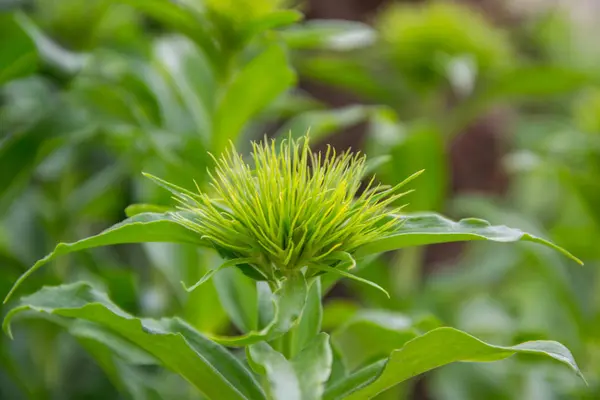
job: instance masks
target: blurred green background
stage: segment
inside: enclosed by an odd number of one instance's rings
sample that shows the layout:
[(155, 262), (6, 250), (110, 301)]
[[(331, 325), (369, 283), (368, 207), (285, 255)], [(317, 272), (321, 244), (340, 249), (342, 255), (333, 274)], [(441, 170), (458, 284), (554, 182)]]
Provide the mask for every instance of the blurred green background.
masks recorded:
[[(143, 170), (184, 186), (206, 185), (207, 151), (218, 154), (231, 140), (246, 152), (252, 139), (289, 133), (300, 137), (309, 128), (314, 142), (366, 151), (379, 180), (392, 184), (423, 168), (427, 170), (414, 184), (407, 211), (434, 210), (456, 217), (473, 216), (514, 226), (553, 240), (585, 261), (583, 268), (543, 248), (521, 244), (509, 247), (496, 244), (442, 245), (385, 254), (360, 272), (391, 291), (392, 301), (365, 287), (342, 281), (330, 292), (325, 305), (324, 326), (330, 331), (367, 308), (388, 320), (363, 341), (366, 348), (392, 334), (394, 317), (433, 315), (445, 325), (458, 327), (492, 343), (509, 344), (532, 339), (558, 339), (572, 350), (590, 386), (585, 388), (570, 371), (545, 361), (518, 357), (492, 364), (461, 364), (445, 367), (380, 395), (380, 399), (600, 399), (600, 71), (600, 5), (593, 1), (510, 0), (418, 1), (315, 0), (302, 3), (283, 0), (0, 0), (0, 296), (4, 295), (18, 276), (61, 241), (72, 241), (98, 232), (126, 217), (123, 210), (131, 203), (171, 204), (168, 196), (141, 177)], [(109, 355), (82, 326), (31, 318), (17, 325), (14, 341), (0, 337), (0, 399), (197, 399), (200, 395), (179, 378), (131, 354)], [(141, 316), (181, 316), (203, 332), (227, 332), (240, 325), (230, 307), (231, 296), (244, 297), (250, 283), (229, 271), (218, 274), (213, 282), (188, 296), (178, 282), (193, 282), (217, 261), (212, 253), (181, 245), (150, 244), (95, 250), (60, 259), (25, 284), (20, 295), (46, 285), (84, 279), (107, 291), (121, 308)]]

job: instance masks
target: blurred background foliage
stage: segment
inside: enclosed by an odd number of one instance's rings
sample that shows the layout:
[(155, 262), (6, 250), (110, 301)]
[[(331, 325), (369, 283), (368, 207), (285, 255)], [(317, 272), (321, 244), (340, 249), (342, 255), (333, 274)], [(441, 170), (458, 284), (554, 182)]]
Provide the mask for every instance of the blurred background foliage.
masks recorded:
[[(533, 359), (515, 358), (490, 365), (462, 364), (445, 367), (379, 396), (383, 399), (600, 399), (600, 122), (600, 49), (596, 44), (600, 10), (593, 1), (418, 1), (402, 2), (333, 0), (302, 3), (282, 0), (0, 0), (0, 293), (5, 294), (19, 275), (58, 243), (88, 236), (123, 219), (123, 208), (131, 214), (147, 207), (140, 203), (170, 204), (170, 198), (140, 176), (144, 170), (186, 187), (206, 186), (207, 151), (218, 154), (231, 140), (246, 151), (250, 139), (286, 134), (301, 135), (309, 128), (314, 141), (365, 150), (380, 181), (393, 183), (422, 168), (427, 170), (414, 184), (407, 211), (436, 210), (458, 217), (469, 215), (505, 223), (547, 237), (585, 260), (583, 269), (540, 247), (485, 244), (442, 245), (387, 254), (373, 261), (360, 272), (391, 290), (391, 302), (372, 290), (343, 281), (329, 292), (323, 321), (342, 347), (345, 338), (361, 345), (345, 348), (356, 361), (380, 357), (376, 343), (402, 337), (406, 317), (455, 326), (494, 343), (507, 344), (530, 339), (556, 339), (571, 348), (590, 384), (584, 388), (570, 372), (547, 362), (530, 369)], [(222, 271), (208, 286), (187, 295), (178, 282), (192, 282), (219, 261), (213, 253), (182, 245), (152, 244), (96, 250), (61, 259), (29, 281), (23, 294), (47, 284), (84, 279), (104, 289), (123, 309), (142, 316), (180, 315), (203, 332), (227, 332), (244, 326), (258, 299), (255, 287), (235, 270)], [(93, 335), (111, 335), (66, 322), (31, 319), (17, 326), (16, 341), (0, 338), (0, 399), (200, 398), (186, 383), (125, 346), (118, 356), (110, 354)], [(376, 334), (366, 335), (360, 328), (367, 325)]]

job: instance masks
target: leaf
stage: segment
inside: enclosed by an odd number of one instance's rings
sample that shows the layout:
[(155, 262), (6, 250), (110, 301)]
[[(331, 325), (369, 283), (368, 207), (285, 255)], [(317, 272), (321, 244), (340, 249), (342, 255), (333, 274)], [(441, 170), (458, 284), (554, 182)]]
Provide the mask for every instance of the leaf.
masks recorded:
[(517, 229), (502, 225), (494, 226), (482, 219), (468, 218), (456, 222), (434, 213), (416, 213), (399, 217), (402, 223), (392, 235), (376, 240), (360, 247), (353, 256), (358, 258), (377, 253), (399, 249), (407, 247), (449, 242), (466, 241), (487, 240), (504, 243), (520, 241), (528, 241), (544, 245), (556, 250), (582, 265), (582, 262), (566, 250), (548, 241)]
[(166, 367), (181, 375), (201, 391), (209, 399), (265, 399), (264, 393), (250, 372), (244, 368), (238, 360), (224, 348), (206, 338), (180, 319), (174, 318), (156, 320), (135, 318), (122, 310), (108, 299), (106, 295), (93, 289), (89, 284), (80, 282), (56, 287), (46, 287), (30, 296), (22, 298), (22, 305), (10, 311), (4, 320), (3, 327), (7, 334), (11, 335), (10, 326), (12, 319), (23, 311), (30, 310), (35, 312), (80, 319), (95, 323), (126, 339), (157, 359)]
[(163, 242), (186, 243), (200, 245), (206, 245), (198, 234), (184, 227), (175, 221), (174, 216), (178, 213), (166, 213), (162, 214), (152, 213), (143, 213), (127, 219), (109, 228), (97, 235), (89, 237), (73, 243), (59, 243), (51, 253), (38, 261), (18, 279), (4, 300), (5, 304), (20, 284), (38, 269), (59, 256), (78, 251), (98, 247), (119, 244), (124, 244), (148, 242)]
[(346, 271), (356, 267), (356, 261), (348, 252), (334, 252), (327, 258), (330, 260), (339, 261), (339, 264), (335, 268), (328, 265), (319, 265), (316, 267), (324, 272), (328, 272), (339, 275), (339, 276), (351, 279), (370, 286), (384, 293), (389, 299), (390, 297), (389, 293), (384, 288), (373, 282), (348, 272)]
[(321, 284), (320, 277), (317, 277), (310, 285), (307, 296), (307, 300), (300, 320), (297, 326), (292, 332), (292, 345), (291, 354), (293, 355), (297, 354), (300, 350), (307, 346), (309, 342), (313, 340), (321, 331), (321, 325), (323, 314), (323, 309), (321, 295)]
[(325, 333), (319, 333), (312, 341), (307, 344), (297, 356), (292, 359), (292, 363), (301, 383), (300, 387), (303, 400), (314, 400), (321, 399), (327, 381), (331, 372), (333, 360), (333, 356), (329, 341), (329, 336)]
[(36, 48), (34, 42), (15, 20), (15, 15), (11, 13), (0, 14), (0, 85), (9, 80), (33, 73), (37, 69), (38, 57)]
[(212, 269), (208, 271), (191, 287), (187, 287), (183, 281), (181, 282), (184, 288), (188, 292), (192, 292), (200, 286), (207, 281), (211, 279), (214, 274), (224, 269), (242, 264), (245, 264), (253, 260), (249, 259), (237, 258), (239, 259), (234, 259), (228, 260), (222, 263), (219, 267)]
[(271, 44), (266, 49), (247, 64), (234, 76), (233, 81), (229, 84), (216, 112), (214, 129), (212, 150), (215, 154), (219, 154), (227, 144), (229, 140), (234, 140), (241, 132), (248, 121), (278, 96), (294, 84), (297, 76), (290, 67), (284, 49), (278, 44)]
[(333, 358), (329, 342), (329, 336), (325, 333), (320, 333), (295, 357), (290, 362), (280, 353), (272, 349), (270, 345), (264, 342), (257, 343), (248, 347), (247, 352), (249, 362), (256, 371), (267, 376), (271, 391), (272, 398), (276, 400), (316, 400), (320, 399), (324, 390), (324, 386), (331, 372)]
[(411, 319), (404, 315), (384, 310), (365, 310), (359, 312), (347, 322), (332, 332), (332, 344), (338, 351), (347, 369), (353, 371), (362, 366), (388, 356), (391, 351), (401, 347), (408, 341), (418, 336), (419, 332)]
[(286, 122), (278, 131), (278, 136), (285, 137), (291, 132), (292, 137), (297, 138), (309, 132), (311, 139), (318, 141), (323, 140), (332, 134), (341, 130), (358, 124), (367, 119), (371, 108), (367, 106), (358, 105), (355, 105), (332, 110), (318, 110), (308, 111), (298, 115)]
[(203, 49), (213, 62), (217, 62), (220, 56), (212, 37), (206, 28), (208, 26), (207, 22), (191, 9), (180, 2), (176, 3), (166, 0), (122, 0), (118, 2), (127, 4), (142, 12), (160, 22), (169, 28), (182, 33), (187, 36), (195, 42)]
[(543, 355), (559, 361), (567, 365), (583, 378), (579, 369), (569, 350), (560, 343), (551, 341), (531, 341), (508, 347), (491, 345), (484, 342), (464, 332), (451, 328), (445, 327), (433, 330), (408, 342), (400, 349), (393, 352), (387, 360), (383, 360), (368, 366), (345, 378), (327, 390), (324, 399), (362, 399), (371, 398), (397, 384), (430, 370), (455, 362), (488, 362), (501, 360), (516, 354), (532, 354)]
[(89, 56), (86, 54), (75, 53), (65, 49), (56, 43), (41, 31), (29, 17), (22, 13), (18, 13), (15, 18), (32, 39), (36, 45), (40, 58), (47, 64), (54, 67), (58, 70), (67, 74), (72, 75), (80, 71), (84, 66)]
[[(258, 302), (256, 288), (257, 283), (243, 274), (238, 268), (230, 268), (222, 271), (214, 276), (213, 281), (215, 287), (221, 304), (235, 327), (244, 333), (258, 329), (258, 317), (257, 312)], [(272, 301), (269, 295), (269, 303)]]
[(125, 213), (127, 217), (132, 217), (139, 214), (146, 213), (165, 213), (172, 209), (169, 207), (159, 205), (151, 204), (137, 203), (139, 204), (133, 204), (126, 207)]
[(246, 41), (250, 40), (255, 36), (265, 31), (270, 30), (292, 24), (302, 19), (303, 14), (295, 10), (277, 10), (257, 19), (250, 21), (240, 34), (241, 38)]
[(296, 274), (289, 277), (282, 282), (280, 287), (273, 292), (272, 299), (274, 310), (273, 318), (267, 326), (260, 330), (247, 332), (245, 335), (226, 337), (228, 336), (212, 336), (211, 339), (220, 344), (234, 347), (245, 346), (262, 341), (269, 341), (278, 338), (291, 329), (297, 322), (300, 317), (306, 302), (308, 288), (304, 276), (300, 274)]
[(351, 50), (369, 46), (375, 42), (377, 36), (375, 30), (368, 25), (360, 22), (341, 20), (312, 20), (282, 31), (282, 35), (287, 44), (291, 47), (297, 49), (311, 49), (334, 50), (340, 51), (347, 50)]
[(593, 79), (590, 74), (570, 68), (560, 66), (545, 65), (541, 66), (525, 66), (508, 71), (497, 78), (483, 94), (484, 98), (489, 99), (511, 99), (525, 97), (535, 97), (546, 98), (547, 96), (562, 95), (570, 93), (588, 86), (593, 83)]
[(282, 399), (297, 400), (301, 400), (300, 382), (292, 365), (282, 354), (276, 351), (267, 342), (260, 342), (247, 347), (247, 354), (249, 363), (256, 372), (267, 376), (270, 390), (269, 397), (275, 400)]

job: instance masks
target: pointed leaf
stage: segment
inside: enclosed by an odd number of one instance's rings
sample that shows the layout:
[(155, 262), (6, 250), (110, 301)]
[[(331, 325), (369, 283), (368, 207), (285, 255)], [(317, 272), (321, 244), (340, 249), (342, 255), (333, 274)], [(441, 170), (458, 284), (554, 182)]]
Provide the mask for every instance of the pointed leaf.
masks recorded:
[(316, 267), (325, 272), (330, 272), (359, 282), (370, 286), (384, 293), (389, 298), (391, 297), (387, 291), (376, 283), (352, 274), (346, 271), (356, 267), (356, 261), (348, 252), (334, 252), (329, 256), (328, 260), (339, 261), (339, 264), (335, 268), (328, 265), (320, 265)]
[(250, 259), (237, 258), (239, 259), (234, 259), (223, 262), (219, 267), (210, 270), (204, 275), (200, 278), (200, 280), (190, 287), (187, 287), (184, 282), (181, 282), (184, 288), (188, 292), (192, 292), (204, 283), (209, 280), (215, 273), (227, 268), (247, 263), (253, 261)]
[(304, 400), (317, 400), (321, 398), (325, 384), (331, 372), (333, 358), (331, 349), (329, 345), (329, 336), (325, 333), (320, 333), (295, 357), (290, 362), (280, 353), (272, 349), (270, 345), (264, 342), (257, 343), (249, 346), (247, 353), (250, 362), (258, 372), (266, 375), (270, 386), (272, 398), (276, 400), (289, 400), (293, 399)]
[[(258, 320), (258, 305), (257, 282), (246, 276), (237, 268), (231, 268), (222, 271), (214, 276), (213, 281), (220, 302), (226, 313), (233, 324), (237, 329), (244, 333), (259, 329)], [(271, 297), (272, 293), (269, 291), (267, 301), (272, 308)], [(266, 324), (259, 327), (263, 329), (272, 319), (271, 317)]]
[(334, 346), (338, 351), (347, 369), (353, 371), (362, 366), (388, 356), (390, 352), (401, 347), (408, 341), (418, 336), (419, 332), (412, 319), (404, 315), (384, 310), (365, 310), (359, 312), (343, 325), (332, 332), (332, 341)]
[(5, 304), (24, 280), (41, 267), (59, 256), (74, 252), (97, 247), (119, 244), (124, 244), (148, 242), (163, 242), (186, 243), (201, 245), (206, 245), (198, 234), (177, 223), (174, 218), (175, 213), (166, 213), (162, 214), (152, 213), (143, 213), (127, 219), (115, 225), (96, 235), (71, 243), (59, 243), (51, 253), (38, 261), (16, 281), (4, 301)]
[(263, 341), (269, 341), (278, 338), (291, 329), (297, 322), (305, 306), (308, 290), (306, 281), (303, 275), (298, 274), (290, 277), (283, 281), (280, 288), (275, 291), (272, 296), (272, 300), (274, 307), (274, 316), (272, 321), (264, 328), (258, 331), (251, 331), (243, 335), (230, 337), (224, 336), (214, 336), (210, 338), (224, 346), (244, 346)]
[(321, 286), (320, 277), (317, 277), (311, 284), (307, 296), (307, 300), (298, 325), (293, 332), (292, 339), (293, 337), (291, 354), (294, 355), (307, 346), (309, 342), (313, 340), (321, 331), (321, 325), (323, 314), (323, 309), (321, 295)]
[(551, 341), (531, 341), (508, 347), (491, 345), (484, 342), (464, 332), (451, 328), (446, 327), (433, 330), (408, 342), (400, 349), (393, 352), (389, 358), (370, 365), (345, 378), (329, 388), (323, 398), (328, 399), (362, 399), (371, 398), (391, 387), (427, 371), (455, 362), (488, 362), (501, 360), (518, 353), (543, 355), (559, 361), (567, 365), (583, 378), (579, 369), (569, 350), (560, 343)]
[(247, 351), (248, 359), (250, 364), (256, 372), (267, 376), (269, 387), (269, 397), (275, 400), (301, 400), (300, 382), (292, 364), (280, 353), (276, 351), (266, 342), (259, 342), (248, 346)]
[(203, 336), (182, 320), (175, 318), (156, 320), (136, 318), (122, 310), (108, 299), (106, 295), (93, 289), (89, 284), (80, 282), (56, 287), (46, 287), (30, 296), (22, 298), (22, 305), (10, 311), (4, 321), (3, 328), (10, 335), (10, 325), (13, 318), (22, 312), (29, 310), (42, 313), (80, 319), (95, 323), (126, 339), (157, 359), (166, 367), (181, 375), (200, 390), (208, 399), (265, 399), (264, 393), (250, 372), (230, 353), (224, 348)]
[(9, 80), (33, 73), (37, 69), (38, 59), (38, 55), (33, 41), (29, 36), (17, 22), (13, 13), (2, 13), (0, 16), (0, 47), (2, 50), (0, 53), (0, 85)]
[(273, 43), (246, 65), (237, 73), (227, 89), (216, 111), (212, 151), (216, 154), (220, 153), (230, 140), (234, 140), (242, 131), (248, 120), (265, 107), (283, 92), (293, 85), (296, 79), (295, 73), (289, 66), (285, 51), (279, 44)]
[(463, 241), (488, 240), (498, 242), (506, 242), (527, 241), (542, 244), (560, 252), (566, 256), (581, 264), (580, 260), (564, 249), (548, 241), (517, 229), (502, 225), (494, 226), (482, 219), (468, 218), (456, 222), (434, 213), (416, 213), (414, 214), (400, 217), (401, 224), (394, 234), (369, 243), (359, 248), (354, 255), (358, 258), (372, 254), (414, 246), (418, 246), (439, 243)]
[(332, 350), (329, 341), (329, 336), (325, 333), (320, 333), (295, 357), (292, 359), (292, 363), (300, 382), (300, 388), (303, 400), (316, 400), (321, 399), (324, 391), (325, 385), (331, 373), (333, 360)]

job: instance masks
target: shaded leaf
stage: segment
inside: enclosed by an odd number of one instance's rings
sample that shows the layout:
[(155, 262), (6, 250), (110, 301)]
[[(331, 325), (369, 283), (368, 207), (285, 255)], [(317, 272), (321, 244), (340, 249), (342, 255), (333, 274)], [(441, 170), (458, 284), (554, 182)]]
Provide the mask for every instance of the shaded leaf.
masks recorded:
[(243, 335), (230, 337), (224, 336), (215, 336), (211, 337), (214, 341), (227, 346), (244, 346), (263, 341), (269, 341), (278, 338), (291, 329), (297, 322), (304, 308), (306, 301), (308, 288), (304, 276), (300, 274), (296, 274), (289, 277), (281, 283), (281, 286), (272, 294), (272, 301), (274, 308), (273, 318), (267, 326), (260, 330), (247, 332)]
[(544, 65), (546, 66), (527, 66), (508, 71), (496, 79), (484, 93), (484, 97), (493, 99), (502, 98), (510, 99), (526, 97), (541, 97), (567, 94), (585, 87), (593, 82), (592, 75), (575, 69), (558, 66)]
[(336, 329), (332, 334), (332, 343), (339, 353), (347, 369), (353, 371), (366, 364), (388, 356), (390, 352), (401, 347), (408, 341), (418, 336), (420, 331), (415, 327), (412, 319), (397, 313), (381, 310), (366, 310), (359, 312), (346, 323)]
[(247, 64), (236, 74), (227, 89), (216, 111), (212, 150), (218, 155), (227, 144), (229, 140), (233, 140), (239, 135), (249, 119), (259, 112), (279, 95), (294, 84), (296, 77), (295, 73), (289, 66), (285, 51), (279, 44), (272, 44)]
[(285, 138), (290, 132), (293, 137), (297, 138), (309, 132), (311, 139), (318, 141), (326, 139), (329, 135), (362, 122), (367, 119), (371, 108), (366, 106), (358, 105), (355, 105), (332, 110), (318, 110), (308, 111), (298, 115), (291, 119), (278, 130), (278, 135)]
[(37, 69), (38, 56), (34, 42), (18, 23), (15, 19), (15, 14), (9, 13), (4, 14), (0, 14), (0, 50), (0, 81), (0, 85), (9, 80), (32, 73)]
[(222, 271), (214, 276), (213, 281), (215, 287), (221, 304), (232, 322), (240, 331), (245, 333), (256, 330), (258, 327), (257, 303), (258, 304), (255, 281), (247, 277), (238, 268), (230, 268)]

